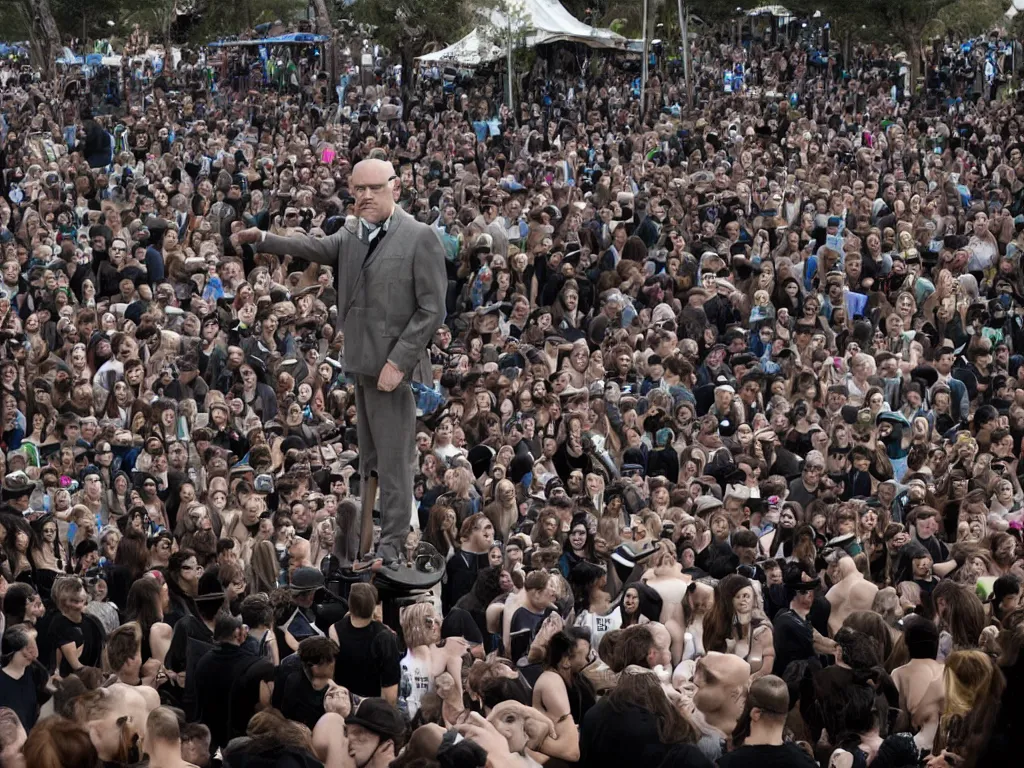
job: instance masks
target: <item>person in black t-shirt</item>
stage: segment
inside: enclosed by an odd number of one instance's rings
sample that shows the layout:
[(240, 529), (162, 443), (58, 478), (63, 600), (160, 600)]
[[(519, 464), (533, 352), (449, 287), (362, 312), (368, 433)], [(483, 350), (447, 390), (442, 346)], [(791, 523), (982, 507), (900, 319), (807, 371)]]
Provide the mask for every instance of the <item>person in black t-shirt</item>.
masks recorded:
[(494, 527), (484, 514), (478, 513), (465, 518), (460, 528), (459, 535), (460, 548), (447, 563), (446, 570), (447, 579), (442, 586), (442, 607), (445, 614), (462, 597), (472, 590), (479, 570), (489, 566), (488, 553), (494, 541)]
[(509, 652), (511, 660), (517, 661), (528, 653), (531, 644), (544, 620), (551, 611), (553, 596), (550, 586), (550, 575), (542, 569), (528, 573), (523, 584), (526, 595), (525, 604), (515, 611), (511, 619), (510, 627)]
[(45, 686), (49, 676), (46, 670), (37, 660), (39, 653), (36, 643), (36, 630), (28, 625), (23, 624), (10, 627), (4, 634), (2, 648), (4, 664), (0, 672), (0, 703), (15, 712), (26, 731), (30, 731), (37, 720), (40, 706), (51, 697)]
[(393, 705), (397, 703), (398, 687), (401, 677), (400, 654), (395, 633), (380, 622), (373, 620), (372, 616), (379, 599), (376, 588), (366, 583), (357, 583), (352, 586), (349, 597), (349, 614), (330, 627), (329, 638), (338, 644), (339, 651), (333, 677), (334, 681), (360, 697), (382, 697)]
[(815, 591), (821, 583), (813, 570), (805, 564), (793, 562), (787, 564), (784, 574), (784, 585), (790, 607), (780, 610), (773, 621), (774, 643), (776, 657), (773, 669), (783, 676), (787, 667), (791, 662), (811, 659), (819, 653), (831, 653), (835, 643), (822, 635), (813, 626), (810, 614), (815, 601)]
[(76, 576), (66, 576), (56, 580), (53, 589), (53, 599), (61, 615), (54, 618), (49, 630), (53, 644), (57, 649), (58, 669), (62, 678), (84, 667), (99, 666), (103, 647), (103, 631), (97, 620), (84, 612), (88, 597), (81, 579)]
[(287, 718), (306, 725), (312, 730), (325, 711), (324, 701), (329, 688), (334, 685), (333, 679), (339, 647), (331, 638), (312, 636), (300, 642), (297, 652), (283, 661), (277, 670), (273, 694), (272, 703)]
[(817, 764), (808, 754), (793, 743), (783, 741), (783, 733), (790, 706), (788, 688), (782, 679), (774, 675), (767, 675), (753, 682), (748, 691), (744, 710), (733, 733), (733, 743), (739, 746), (718, 759), (718, 768), (814, 768)]

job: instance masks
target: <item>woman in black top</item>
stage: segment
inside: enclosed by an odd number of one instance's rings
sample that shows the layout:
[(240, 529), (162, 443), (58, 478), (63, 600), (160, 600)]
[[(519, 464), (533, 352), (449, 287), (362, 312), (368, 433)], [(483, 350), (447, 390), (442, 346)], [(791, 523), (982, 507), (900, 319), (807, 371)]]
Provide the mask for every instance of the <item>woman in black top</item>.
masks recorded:
[(50, 626), (49, 633), (57, 650), (58, 669), (62, 678), (85, 667), (100, 665), (103, 640), (103, 631), (97, 620), (84, 612), (88, 597), (82, 581), (78, 576), (66, 576), (58, 579), (53, 586), (53, 598), (60, 615), (56, 616)]
[(143, 677), (151, 673), (146, 666), (151, 659), (155, 659), (157, 664), (163, 663), (170, 646), (172, 629), (164, 620), (164, 611), (169, 605), (169, 594), (160, 572), (151, 572), (134, 583), (128, 593), (125, 609), (126, 620), (138, 622), (142, 631), (141, 650), (143, 666)]

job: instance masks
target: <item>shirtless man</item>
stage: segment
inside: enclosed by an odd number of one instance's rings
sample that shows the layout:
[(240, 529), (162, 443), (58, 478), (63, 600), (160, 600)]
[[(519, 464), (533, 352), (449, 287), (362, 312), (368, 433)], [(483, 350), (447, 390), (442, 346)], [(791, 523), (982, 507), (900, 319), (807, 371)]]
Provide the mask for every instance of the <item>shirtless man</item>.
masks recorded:
[(843, 552), (837, 564), (840, 579), (827, 591), (826, 598), (832, 606), (828, 622), (830, 635), (834, 636), (849, 615), (857, 611), (871, 611), (878, 587), (866, 579), (857, 568), (852, 557)]
[(696, 687), (693, 703), (694, 707), (693, 720), (704, 736), (698, 744), (704, 754), (711, 757), (716, 748), (720, 751), (713, 759), (720, 757), (721, 747), (734, 731), (738, 720), (744, 709), (750, 678), (750, 666), (746, 661), (732, 654), (710, 652), (697, 662), (693, 683)]
[[(563, 630), (554, 634), (548, 641), (543, 671), (534, 686), (532, 702), (533, 707), (551, 719), (555, 726), (555, 738), (546, 740), (540, 751), (552, 757), (571, 762), (579, 761), (579, 736), (578, 725), (571, 710), (569, 692), (577, 692), (577, 686), (582, 684), (582, 672), (588, 663), (590, 644), (586, 638), (568, 631)], [(582, 713), (577, 713), (582, 721)]]
[(939, 632), (934, 623), (925, 619), (914, 618), (904, 630), (904, 640), (911, 659), (908, 663), (894, 670), (891, 677), (899, 693), (899, 704), (902, 714), (898, 729), (903, 730), (909, 725), (911, 730), (915, 732), (915, 741), (921, 749), (930, 751), (944, 706), (943, 664), (936, 660), (939, 647)]
[(179, 721), (177, 716), (170, 708), (162, 706), (150, 712), (146, 722), (147, 739), (145, 745), (145, 749), (149, 756), (149, 765), (153, 768), (195, 768), (193, 764), (185, 761), (182, 756), (182, 748)]

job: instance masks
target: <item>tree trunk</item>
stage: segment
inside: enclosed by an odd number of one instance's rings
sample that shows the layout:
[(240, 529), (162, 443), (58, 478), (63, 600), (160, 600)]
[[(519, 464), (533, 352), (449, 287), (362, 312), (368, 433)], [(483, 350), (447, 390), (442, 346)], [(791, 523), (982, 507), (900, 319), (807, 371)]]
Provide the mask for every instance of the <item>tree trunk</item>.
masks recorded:
[(335, 88), (338, 84), (339, 79), (338, 56), (338, 45), (332, 28), (330, 16), (326, 0), (313, 0), (318, 34), (326, 35), (331, 38), (324, 46), (324, 62), (330, 81), (326, 96), (326, 103), (331, 103), (336, 97)]
[(923, 52), (920, 37), (919, 35), (908, 41), (908, 53), (910, 68), (910, 81), (907, 96), (909, 98), (913, 98), (917, 92), (918, 79), (921, 73), (921, 65)]
[(50, 80), (55, 76), (56, 60), (61, 48), (61, 37), (50, 7), (49, 0), (27, 0), (26, 12), (29, 18), (32, 43), (31, 51), (35, 60), (33, 64), (40, 70), (44, 80)]
[(401, 46), (400, 55), (400, 62), (402, 67), (401, 88), (401, 96), (403, 104), (408, 104), (412, 97), (413, 79), (413, 74), (415, 66), (415, 62), (410, 45), (406, 44)]
[(690, 13), (688, 4), (682, 0), (678, 0), (678, 11), (680, 16), (684, 78), (684, 84), (687, 109), (693, 109), (693, 78), (689, 39), (689, 23)]

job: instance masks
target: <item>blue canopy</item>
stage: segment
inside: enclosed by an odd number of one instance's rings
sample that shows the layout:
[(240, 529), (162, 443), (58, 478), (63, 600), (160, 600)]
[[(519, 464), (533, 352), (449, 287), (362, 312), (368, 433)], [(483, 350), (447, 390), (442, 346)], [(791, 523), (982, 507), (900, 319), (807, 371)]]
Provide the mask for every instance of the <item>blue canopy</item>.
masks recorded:
[(331, 38), (327, 36), (308, 33), (291, 33), (284, 35), (259, 39), (239, 40), (226, 40), (214, 42), (207, 45), (214, 48), (229, 47), (271, 45), (295, 45), (314, 44), (327, 42)]

